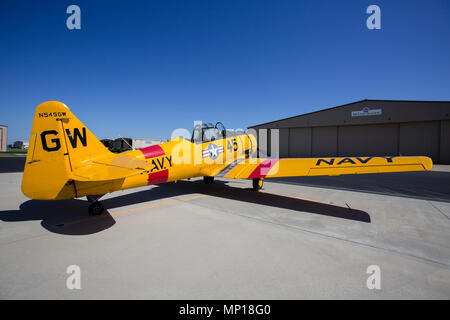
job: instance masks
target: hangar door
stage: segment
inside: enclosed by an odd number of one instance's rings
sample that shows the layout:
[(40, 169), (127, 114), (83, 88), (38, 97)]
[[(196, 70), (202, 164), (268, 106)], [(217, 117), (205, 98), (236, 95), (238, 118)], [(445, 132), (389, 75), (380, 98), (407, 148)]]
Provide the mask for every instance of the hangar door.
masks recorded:
[(337, 145), (338, 127), (334, 126), (328, 127), (316, 127), (312, 128), (311, 145), (311, 153), (313, 157), (330, 157), (337, 156)]
[(422, 155), (431, 157), (434, 163), (439, 162), (439, 156), (440, 130), (439, 121), (430, 121), (426, 122), (400, 123), (400, 137), (399, 154), (406, 156), (418, 156)]
[(338, 138), (338, 152), (339, 156), (375, 156), (398, 155), (398, 124), (380, 124), (378, 125), (345, 126), (339, 127)]
[(288, 156), (292, 158), (303, 157), (311, 157), (311, 128), (289, 128), (288, 143)]

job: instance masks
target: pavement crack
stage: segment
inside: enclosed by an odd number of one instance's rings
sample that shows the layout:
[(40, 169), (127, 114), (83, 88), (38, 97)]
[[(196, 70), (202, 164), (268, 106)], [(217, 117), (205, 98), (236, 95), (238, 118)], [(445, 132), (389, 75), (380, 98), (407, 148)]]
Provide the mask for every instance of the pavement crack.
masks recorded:
[(430, 203), (432, 207), (442, 214), (443, 216), (449, 220), (450, 220), (450, 218), (444, 213), (436, 206), (430, 201), (427, 202)]
[(426, 257), (394, 249), (395, 248), (388, 248), (367, 243), (361, 242), (332, 235), (304, 228), (300, 226), (283, 223), (275, 220), (271, 220), (260, 217), (248, 215), (231, 211), (223, 210), (218, 209), (218, 211), (231, 214), (258, 221), (263, 223), (267, 223), (279, 226), (309, 233), (315, 235), (342, 241), (361, 246), (380, 250), (384, 251), (414, 258), (425, 261), (430, 263), (434, 263), (449, 268), (450, 264), (431, 258)]
[(12, 244), (29, 240), (33, 240), (34, 239), (46, 237), (50, 236), (50, 234), (40, 234), (42, 235), (33, 236), (25, 238), (15, 240), (7, 242), (1, 243), (0, 242), (0, 246), (3, 246)]

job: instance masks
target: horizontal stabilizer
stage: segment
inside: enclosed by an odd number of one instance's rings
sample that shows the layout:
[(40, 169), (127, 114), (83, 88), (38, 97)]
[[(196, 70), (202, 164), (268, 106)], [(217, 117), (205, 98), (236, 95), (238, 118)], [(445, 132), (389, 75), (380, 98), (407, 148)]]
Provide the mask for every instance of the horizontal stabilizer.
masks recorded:
[(78, 181), (92, 182), (113, 180), (126, 178), (134, 175), (148, 173), (151, 167), (147, 162), (130, 158), (126, 156), (114, 155), (116, 156), (109, 157), (102, 159), (98, 159), (91, 161), (85, 165), (76, 169), (72, 172), (71, 179)]

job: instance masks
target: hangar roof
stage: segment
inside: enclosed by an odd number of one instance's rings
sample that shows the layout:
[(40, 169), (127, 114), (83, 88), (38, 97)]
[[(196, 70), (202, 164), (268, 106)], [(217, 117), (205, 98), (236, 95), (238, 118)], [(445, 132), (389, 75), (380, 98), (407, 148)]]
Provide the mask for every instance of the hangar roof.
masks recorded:
[(450, 101), (422, 101), (400, 100), (374, 100), (366, 99), (351, 103), (287, 118), (251, 126), (248, 128), (277, 128), (300, 127), (359, 125), (368, 124), (391, 123), (443, 120), (450, 120)]

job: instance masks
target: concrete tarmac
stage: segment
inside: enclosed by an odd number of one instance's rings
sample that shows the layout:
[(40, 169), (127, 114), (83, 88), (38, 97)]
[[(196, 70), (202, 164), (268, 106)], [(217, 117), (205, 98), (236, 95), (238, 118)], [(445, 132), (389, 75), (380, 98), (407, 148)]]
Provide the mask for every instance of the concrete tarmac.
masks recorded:
[(0, 173), (17, 172), (23, 172), (25, 164), (26, 157), (24, 156), (18, 156), (14, 157), (12, 156), (0, 156)]
[[(353, 187), (344, 189), (340, 186), (315, 186), (283, 181), (266, 180), (262, 192), (252, 192), (249, 180), (224, 180), (207, 186), (199, 179), (117, 192), (102, 198), (108, 212), (98, 217), (90, 217), (87, 212), (87, 201), (79, 199), (64, 201), (40, 201), (28, 199), (19, 192), (22, 173), (1, 173), (0, 181), (0, 299), (316, 299), (450, 299), (450, 201), (443, 192), (432, 198), (427, 192), (427, 175), (421, 180), (411, 173), (404, 176), (397, 186), (406, 185), (413, 191), (407, 195), (388, 195), (391, 175), (363, 175), (359, 186), (352, 180)], [(70, 265), (78, 265), (81, 271), (81, 289), (68, 290), (66, 282), (71, 275), (65, 272)], [(373, 264), (380, 268), (381, 289), (367, 289), (368, 269)], [(436, 177), (444, 188), (450, 185), (449, 178), (440, 171)], [(366, 181), (374, 181), (379, 191), (367, 190)]]

